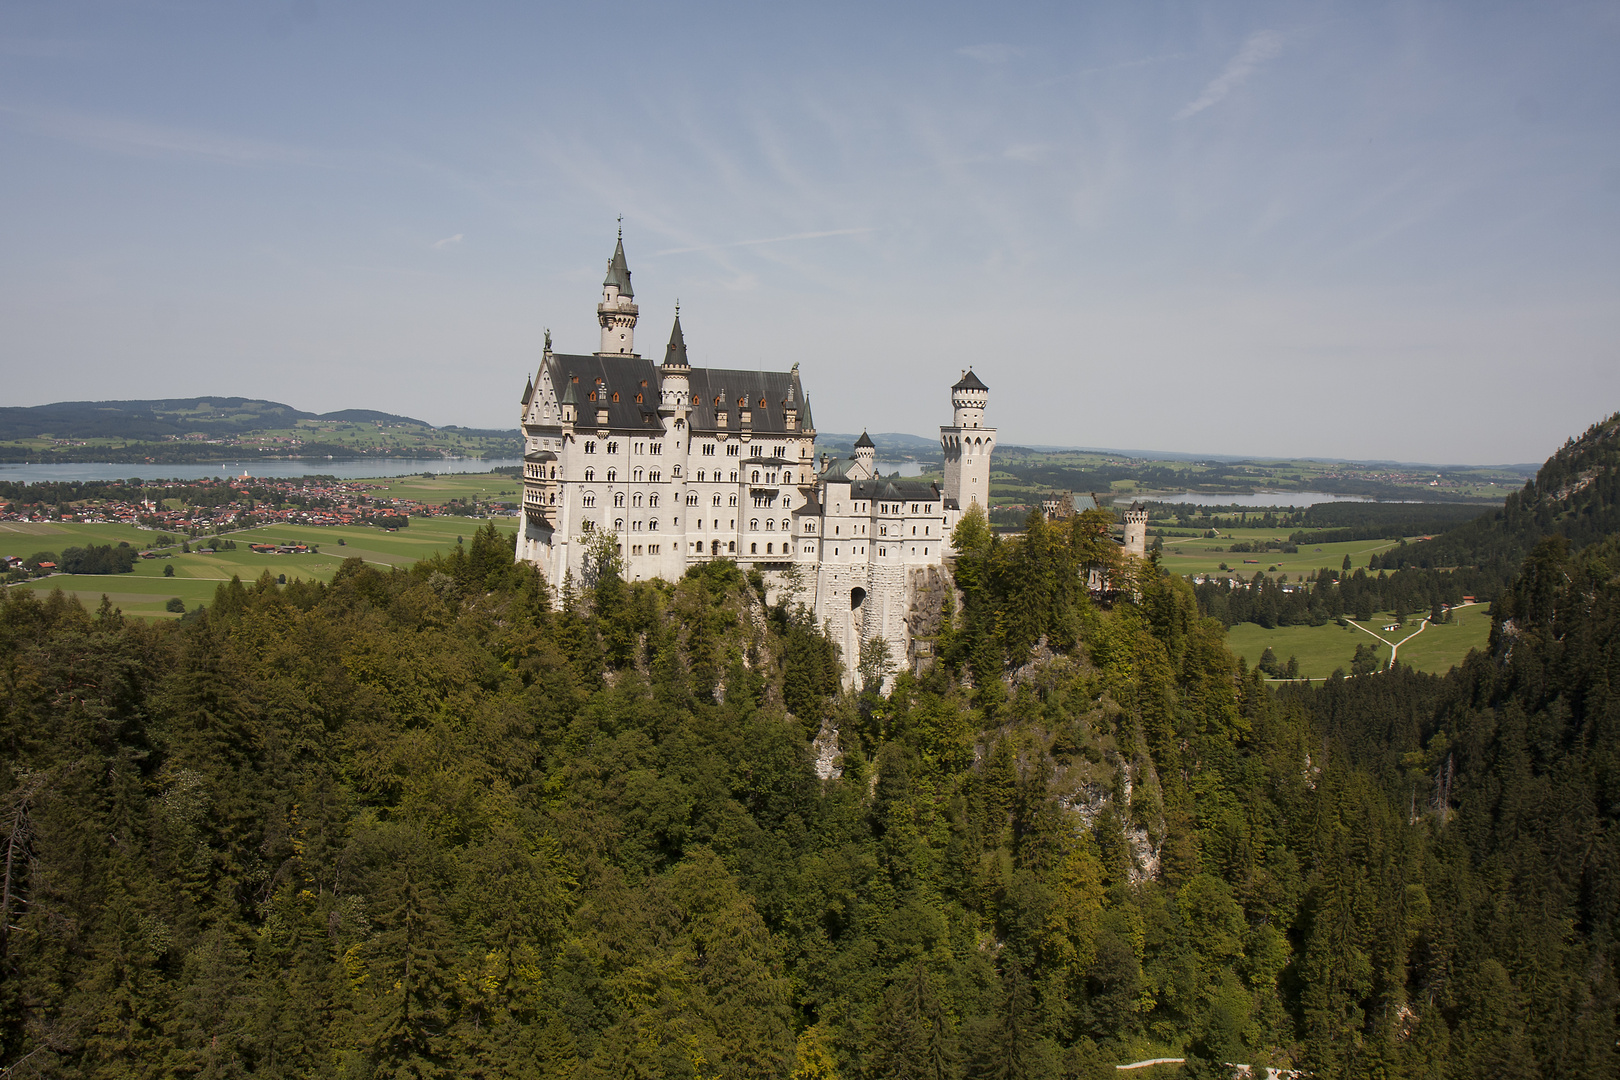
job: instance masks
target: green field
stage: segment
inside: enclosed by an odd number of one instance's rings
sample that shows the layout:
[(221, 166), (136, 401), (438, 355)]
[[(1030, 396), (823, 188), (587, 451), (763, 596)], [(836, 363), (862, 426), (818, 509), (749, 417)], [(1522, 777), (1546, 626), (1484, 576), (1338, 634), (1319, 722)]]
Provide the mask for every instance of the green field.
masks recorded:
[(521, 500), (522, 481), (520, 477), (489, 473), (445, 473), (428, 476), (416, 475), (365, 480), (367, 484), (379, 485), (379, 490), (367, 494), (377, 497), (402, 498), (434, 505), (444, 504), (454, 500), (470, 500), (475, 497), (480, 501), (494, 500), (516, 504)]
[(1234, 542), (1273, 539), (1286, 540), (1292, 529), (1224, 529), (1219, 538), (1164, 537), (1160, 563), (1163, 568), (1175, 574), (1219, 574), (1219, 564), (1225, 563), (1234, 575), (1250, 580), (1257, 571), (1264, 572), (1275, 566), (1277, 574), (1287, 574), (1291, 580), (1299, 580), (1299, 576), (1325, 567), (1340, 571), (1345, 555), (1350, 555), (1353, 567), (1367, 567), (1369, 555), (1383, 552), (1398, 545), (1396, 540), (1367, 540), (1304, 546), (1296, 553), (1268, 552), (1255, 554), (1227, 551)]
[[(217, 585), (237, 575), (245, 582), (255, 581), (266, 571), (292, 579), (330, 580), (344, 559), (356, 557), (383, 566), (405, 566), (454, 547), (459, 537), (469, 540), (485, 519), (454, 517), (412, 518), (409, 527), (393, 532), (362, 526), (325, 527), (277, 525), (226, 534), (238, 548), (210, 554), (182, 554), (174, 546), (172, 558), (140, 559), (131, 573), (110, 575), (56, 575), (14, 586), (44, 592), (57, 588), (78, 597), (88, 608), (98, 607), (103, 595), (128, 615), (157, 618), (176, 618), (163, 607), (171, 597), (180, 597), (190, 609), (211, 602)], [(144, 549), (153, 543), (157, 533), (124, 525), (0, 523), (0, 536), (8, 539), (4, 553), (25, 555), (90, 543), (116, 543), (122, 539)], [(319, 548), (319, 552), (293, 555), (262, 555), (249, 550), (250, 543), (304, 543)], [(498, 530), (515, 533), (517, 518), (494, 518)], [(174, 568), (174, 577), (164, 577), (165, 566)], [(494, 482), (511, 479), (496, 476)]]
[(1228, 630), (1228, 646), (1252, 667), (1270, 646), (1280, 663), (1292, 656), (1298, 658), (1301, 678), (1323, 679), (1339, 667), (1348, 672), (1357, 644), (1375, 644), (1380, 658), (1387, 663), (1390, 654), (1389, 641), (1398, 645), (1397, 661), (1423, 671), (1442, 673), (1462, 661), (1470, 650), (1486, 648), (1491, 625), (1487, 604), (1455, 609), (1453, 623), (1426, 626), (1419, 634), (1420, 621), (1409, 621), (1400, 631), (1385, 632), (1381, 628), (1393, 621), (1393, 614), (1383, 613), (1366, 626), (1374, 633), (1370, 634), (1354, 623), (1344, 628), (1332, 622), (1318, 627), (1303, 626), (1283, 627), (1269, 630), (1252, 623), (1237, 624)]

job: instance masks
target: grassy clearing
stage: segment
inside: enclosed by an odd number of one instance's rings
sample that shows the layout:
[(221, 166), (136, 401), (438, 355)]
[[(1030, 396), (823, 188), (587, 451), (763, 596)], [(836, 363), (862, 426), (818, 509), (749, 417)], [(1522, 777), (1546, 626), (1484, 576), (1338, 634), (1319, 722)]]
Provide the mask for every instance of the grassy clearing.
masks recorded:
[(444, 504), (454, 499), (469, 500), (476, 496), (480, 501), (497, 500), (517, 503), (521, 498), (522, 481), (519, 477), (488, 473), (444, 473), (425, 477), (418, 475), (372, 479), (364, 482), (380, 485), (382, 489), (374, 494), (381, 496), (411, 499), (430, 504)]
[[(14, 586), (44, 592), (57, 588), (78, 597), (89, 609), (98, 606), (104, 594), (128, 615), (155, 618), (177, 618), (163, 608), (168, 599), (179, 596), (189, 609), (212, 601), (215, 589), (234, 575), (250, 583), (267, 571), (279, 576), (329, 581), (345, 559), (359, 557), (369, 563), (403, 567), (455, 547), (458, 537), (469, 540), (485, 519), (451, 517), (413, 518), (408, 528), (394, 532), (359, 526), (327, 527), (276, 525), (227, 534), (239, 547), (210, 554), (173, 552), (172, 557), (138, 561), (132, 573), (113, 575), (57, 575)], [(157, 534), (126, 525), (52, 524), (53, 533), (34, 534), (29, 539), (40, 541), (27, 552), (90, 543), (115, 543), (125, 539), (144, 550)], [(260, 555), (249, 550), (250, 543), (303, 543), (320, 548), (318, 552), (292, 555)], [(497, 528), (512, 534), (518, 527), (517, 518), (494, 518)], [(174, 577), (164, 577), (165, 567), (173, 567)]]
[(1386, 632), (1381, 629), (1393, 620), (1393, 613), (1382, 613), (1366, 626), (1373, 635), (1353, 624), (1344, 628), (1332, 622), (1319, 627), (1297, 626), (1269, 630), (1252, 623), (1237, 624), (1228, 631), (1228, 646), (1252, 667), (1269, 646), (1281, 663), (1293, 656), (1299, 660), (1301, 678), (1326, 678), (1336, 667), (1348, 670), (1358, 644), (1375, 644), (1380, 659), (1387, 662), (1390, 654), (1389, 642), (1399, 643), (1398, 660), (1419, 670), (1442, 673), (1461, 662), (1470, 650), (1487, 646), (1491, 622), (1487, 604), (1456, 609), (1452, 624), (1430, 625), (1418, 634), (1419, 621), (1409, 621), (1400, 631)]
[(1223, 531), (1220, 538), (1188, 537), (1164, 537), (1160, 564), (1168, 571), (1178, 574), (1218, 574), (1220, 564), (1225, 563), (1234, 575), (1250, 580), (1256, 571), (1288, 575), (1291, 580), (1298, 580), (1299, 576), (1325, 567), (1340, 571), (1345, 555), (1351, 556), (1352, 568), (1366, 568), (1370, 556), (1398, 546), (1397, 540), (1367, 540), (1304, 546), (1296, 553), (1267, 552), (1243, 553), (1228, 550), (1233, 543), (1272, 539), (1286, 540), (1289, 529), (1240, 529)]

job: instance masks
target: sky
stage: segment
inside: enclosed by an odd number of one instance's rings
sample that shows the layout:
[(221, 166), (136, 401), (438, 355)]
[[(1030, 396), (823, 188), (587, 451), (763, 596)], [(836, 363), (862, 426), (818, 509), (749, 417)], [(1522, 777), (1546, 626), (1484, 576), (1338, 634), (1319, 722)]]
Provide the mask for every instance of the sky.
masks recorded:
[(1537, 461), (1620, 406), (1620, 2), (979, 3), (434, 3), (5, 1), (0, 13), (0, 402), (19, 406), (66, 400), (249, 395), (317, 411), (373, 407), (443, 424), (510, 428), (548, 327), (560, 352), (596, 349), (595, 307), (620, 216), (640, 314), (637, 351), (661, 359), (677, 301), (693, 364), (782, 370), (797, 362), (820, 430), (929, 433), (950, 420), (949, 387), (970, 364), (986, 383), (1000, 442), (1478, 464)]

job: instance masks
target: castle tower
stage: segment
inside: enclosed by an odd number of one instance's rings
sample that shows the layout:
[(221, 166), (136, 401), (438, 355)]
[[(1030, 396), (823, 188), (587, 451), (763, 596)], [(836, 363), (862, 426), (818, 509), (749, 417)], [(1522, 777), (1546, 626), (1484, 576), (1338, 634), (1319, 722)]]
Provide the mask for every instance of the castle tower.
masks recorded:
[(691, 395), (689, 377), (691, 372), (677, 305), (675, 319), (664, 360), (660, 370), (660, 397), (662, 410), (675, 411), (689, 407)]
[(940, 429), (944, 463), (943, 494), (948, 506), (953, 503), (962, 510), (975, 503), (990, 509), (990, 461), (997, 429), (983, 426), (983, 416), (988, 400), (988, 388), (969, 368), (952, 388), (953, 424)]
[(876, 477), (875, 458), (875, 444), (864, 430), (861, 436), (854, 446), (854, 458), (857, 466), (864, 471), (863, 479), (872, 479)]
[(599, 355), (635, 355), (633, 337), (639, 311), (634, 302), (631, 281), (623, 246), (621, 230), (614, 254), (610, 260), (603, 286), (603, 298), (598, 307), (598, 316), (601, 332)]
[(1133, 503), (1125, 513), (1124, 544), (1126, 552), (1141, 558), (1146, 558), (1146, 533), (1148, 513), (1139, 503)]

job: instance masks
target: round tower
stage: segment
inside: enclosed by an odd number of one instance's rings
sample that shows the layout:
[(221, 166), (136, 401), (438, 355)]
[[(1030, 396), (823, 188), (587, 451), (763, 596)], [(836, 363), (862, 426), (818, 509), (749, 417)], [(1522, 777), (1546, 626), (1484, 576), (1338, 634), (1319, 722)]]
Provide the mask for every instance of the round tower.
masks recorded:
[(952, 388), (953, 426), (958, 428), (975, 429), (982, 427), (983, 416), (988, 400), (988, 388), (969, 368)]
[(1146, 558), (1146, 534), (1148, 515), (1147, 510), (1138, 503), (1133, 503), (1125, 513), (1124, 545), (1127, 552), (1140, 558)]
[(861, 436), (854, 446), (854, 457), (857, 465), (865, 470), (865, 478), (876, 478), (875, 457), (875, 444), (864, 430)]
[(982, 425), (988, 401), (988, 387), (969, 368), (952, 388), (953, 424), (940, 428), (943, 459), (943, 493), (948, 507), (964, 510), (974, 502), (988, 509), (990, 502), (990, 460), (996, 437), (996, 429)]
[(679, 313), (678, 305), (674, 323), (663, 363), (660, 368), (660, 399), (662, 408), (673, 410), (688, 405), (690, 401), (690, 368)]
[(639, 311), (633, 300), (631, 276), (624, 253), (621, 230), (614, 254), (610, 260), (603, 286), (603, 298), (597, 307), (601, 334), (600, 355), (634, 355), (634, 332)]

